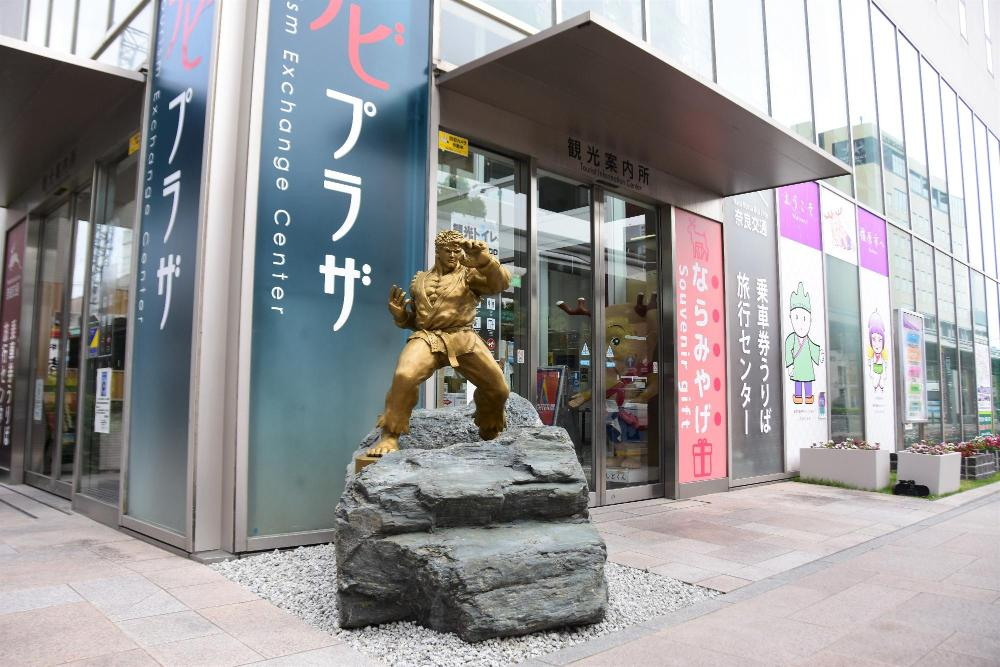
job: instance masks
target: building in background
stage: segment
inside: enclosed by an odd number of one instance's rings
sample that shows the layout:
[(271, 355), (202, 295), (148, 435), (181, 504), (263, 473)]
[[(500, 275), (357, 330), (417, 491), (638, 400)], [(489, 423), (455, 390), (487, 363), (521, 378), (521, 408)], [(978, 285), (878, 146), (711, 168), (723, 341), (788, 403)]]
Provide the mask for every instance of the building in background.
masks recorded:
[[(795, 475), (799, 448), (825, 439), (865, 438), (897, 450), (921, 439), (966, 440), (1000, 425), (1000, 142), (1000, 96), (991, 37), (1000, 10), (980, 0), (909, 3), (898, 0), (438, 0), (432, 2), (169, 0), (7, 0), (0, 10), (0, 198), (4, 246), (1, 470), (9, 477), (70, 497), (79, 510), (194, 553), (242, 552), (330, 540), (345, 469), (359, 440), (374, 424), (402, 336), (384, 312), (388, 288), (431, 261), (433, 234), (449, 228), (484, 241), (514, 275), (508, 291), (481, 300), (475, 324), (514, 390), (535, 402), (544, 421), (568, 429), (589, 479), (593, 506), (654, 497), (687, 497)], [(475, 388), (446, 368), (424, 386), (428, 407), (464, 406)]]

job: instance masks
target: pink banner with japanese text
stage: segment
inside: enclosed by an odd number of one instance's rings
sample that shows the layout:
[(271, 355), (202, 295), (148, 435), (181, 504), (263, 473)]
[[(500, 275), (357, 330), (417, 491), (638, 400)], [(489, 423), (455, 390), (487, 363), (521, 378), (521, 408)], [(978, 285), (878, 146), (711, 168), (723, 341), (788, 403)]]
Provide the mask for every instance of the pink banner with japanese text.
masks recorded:
[(727, 442), (724, 283), (721, 224), (678, 209), (675, 216), (675, 265), (674, 270), (677, 367), (676, 371), (678, 422), (678, 477), (680, 484), (727, 477)]

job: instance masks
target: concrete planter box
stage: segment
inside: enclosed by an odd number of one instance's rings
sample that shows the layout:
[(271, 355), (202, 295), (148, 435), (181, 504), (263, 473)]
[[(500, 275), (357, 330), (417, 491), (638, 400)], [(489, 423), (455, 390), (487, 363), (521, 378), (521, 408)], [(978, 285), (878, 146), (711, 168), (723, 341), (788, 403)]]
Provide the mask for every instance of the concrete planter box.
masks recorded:
[(993, 452), (987, 452), (968, 457), (963, 457), (961, 463), (961, 479), (977, 480), (986, 478), (992, 476), (997, 470), (996, 458)]
[(961, 455), (957, 453), (938, 455), (919, 454), (900, 452), (898, 456), (897, 480), (912, 480), (917, 484), (926, 485), (933, 496), (958, 491), (960, 486)]
[(844, 450), (821, 448), (801, 448), (800, 453), (800, 478), (835, 481), (856, 488), (866, 490), (877, 490), (888, 486), (890, 478), (890, 452), (886, 450)]

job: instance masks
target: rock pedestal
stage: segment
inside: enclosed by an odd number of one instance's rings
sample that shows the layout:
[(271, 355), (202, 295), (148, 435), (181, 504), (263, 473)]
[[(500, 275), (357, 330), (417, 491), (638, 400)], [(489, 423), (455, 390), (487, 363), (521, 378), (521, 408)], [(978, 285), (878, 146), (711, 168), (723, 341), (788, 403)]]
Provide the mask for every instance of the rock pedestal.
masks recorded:
[[(507, 407), (508, 428), (494, 441), (481, 441), (471, 418), (472, 408), (416, 411), (411, 421), (411, 433), (400, 440), (401, 451), (388, 455), (355, 476), (349, 467), (346, 489), (337, 508), (337, 546), (339, 616), (341, 626), (349, 628), (409, 619), (436, 630), (456, 633), (469, 642), (603, 620), (607, 602), (604, 568), (607, 553), (602, 539), (588, 519), (588, 487), (568, 434), (562, 428), (542, 426), (531, 404), (512, 394)], [(362, 444), (366, 448), (379, 437), (375, 431)]]

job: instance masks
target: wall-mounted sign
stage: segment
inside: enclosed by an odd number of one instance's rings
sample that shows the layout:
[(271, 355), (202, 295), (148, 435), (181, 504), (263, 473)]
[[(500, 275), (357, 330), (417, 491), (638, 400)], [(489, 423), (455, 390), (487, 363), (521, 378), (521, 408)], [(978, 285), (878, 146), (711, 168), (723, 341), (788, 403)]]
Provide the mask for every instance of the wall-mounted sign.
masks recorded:
[[(248, 536), (333, 528), (333, 509), (343, 489), (343, 472), (361, 438), (374, 426), (407, 333), (395, 326), (385, 307), (393, 283), (409, 291), (410, 279), (423, 266), (426, 253), (429, 45), (431, 12), (427, 3), (374, 0), (298, 3), (274, 1), (260, 5), (262, 94), (253, 110), (259, 126), (259, 162), (249, 180), (257, 198), (249, 205), (256, 231), (254, 263), (249, 413)], [(293, 502), (274, 479), (295, 480)]]
[(21, 222), (7, 232), (4, 251), (3, 276), (3, 296), (0, 302), (0, 325), (2, 329), (0, 340), (0, 467), (9, 468), (11, 464), (13, 413), (13, 405), (16, 365), (19, 337), (19, 322), (21, 311), (23, 265), (27, 224)]
[(882, 449), (895, 451), (896, 433), (894, 369), (897, 362), (892, 346), (893, 342), (887, 240), (887, 230), (885, 221), (863, 209), (857, 208), (857, 227), (861, 323), (864, 366), (865, 430), (866, 439), (879, 444)]
[(726, 478), (728, 471), (725, 344), (726, 340), (722, 229), (720, 224), (676, 208), (675, 213), (674, 271), (676, 348), (678, 481), (684, 483)]
[(438, 135), (439, 143), (438, 145), (439, 149), (467, 157), (469, 153), (469, 143), (467, 138), (462, 137), (443, 131), (439, 131)]
[[(186, 531), (190, 379), (196, 276), (207, 115), (216, 10), (216, 4), (186, 0), (159, 0), (147, 104), (148, 124), (143, 130), (144, 162), (138, 240), (140, 245), (133, 319), (132, 381), (130, 398), (127, 514), (133, 517), (182, 534)], [(180, 35), (174, 27), (184, 24)]]
[(858, 265), (858, 244), (855, 215), (855, 205), (843, 197), (825, 188), (820, 188), (820, 199), (821, 223), (823, 242), (822, 248), (825, 253), (853, 265)]
[(97, 433), (110, 434), (112, 368), (98, 368), (96, 374), (95, 408), (94, 431)]
[(726, 198), (724, 202), (724, 232), (727, 255), (726, 283), (729, 321), (728, 344), (732, 377), (728, 387), (731, 422), (732, 478), (741, 479), (782, 472), (784, 468), (784, 451), (782, 415), (782, 375), (777, 257), (777, 247), (774, 196), (771, 190)]
[(926, 422), (927, 418), (927, 407), (924, 335), (924, 319), (922, 315), (899, 308), (897, 325), (898, 337), (898, 364), (901, 389), (902, 421), (908, 423)]
[(133, 154), (141, 149), (141, 132), (137, 132), (131, 136), (130, 136), (128, 144), (128, 156)]
[(993, 423), (993, 396), (991, 382), (991, 365), (989, 348), (986, 343), (977, 341), (975, 345), (975, 357), (977, 388), (977, 402), (978, 424), (980, 434), (989, 434), (994, 432)]
[(570, 135), (567, 139), (567, 156), (572, 160), (576, 160), (583, 180), (599, 179), (620, 187), (635, 191), (644, 191), (650, 187), (650, 168), (632, 157), (620, 154), (616, 151), (603, 148), (597, 144)]
[(826, 367), (826, 313), (823, 266), (823, 254), (818, 185), (813, 182), (778, 188), (779, 258), (781, 281), (780, 297), (782, 332), (781, 344), (786, 444), (786, 471), (797, 471), (799, 467), (799, 449), (828, 438), (827, 372)]

